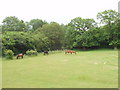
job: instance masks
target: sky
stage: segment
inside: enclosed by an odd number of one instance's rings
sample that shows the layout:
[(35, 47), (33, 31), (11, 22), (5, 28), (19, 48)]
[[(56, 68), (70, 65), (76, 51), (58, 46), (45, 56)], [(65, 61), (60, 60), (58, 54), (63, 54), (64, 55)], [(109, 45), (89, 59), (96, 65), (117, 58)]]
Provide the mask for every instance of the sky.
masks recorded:
[(50, 22), (54, 21), (60, 24), (66, 24), (68, 23), (73, 19), (77, 17), (88, 18), (92, 18), (96, 20), (96, 16), (98, 12), (103, 12), (104, 10), (108, 10), (110, 9), (118, 11), (118, 3), (120, 0), (1, 0), (0, 3), (0, 24), (2, 24), (3, 19), (4, 19), (8, 16), (16, 16), (18, 19), (23, 20), (28, 22), (32, 19), (40, 19), (48, 21), (46, 22)]

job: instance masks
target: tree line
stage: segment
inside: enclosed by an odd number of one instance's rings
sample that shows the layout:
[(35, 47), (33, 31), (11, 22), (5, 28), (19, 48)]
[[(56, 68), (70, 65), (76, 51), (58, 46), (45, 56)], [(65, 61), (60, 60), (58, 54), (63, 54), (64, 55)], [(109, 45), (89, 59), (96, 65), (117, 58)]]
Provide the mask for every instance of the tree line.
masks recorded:
[(60, 25), (59, 23), (55, 22), (47, 23), (49, 22), (39, 19), (33, 19), (29, 21), (31, 22), (24, 22), (23, 20), (19, 20), (17, 17), (13, 16), (9, 16), (5, 18), (0, 26), (0, 30), (2, 34), (2, 48), (3, 54), (4, 56), (4, 51), (9, 49), (13, 51), (15, 54), (22, 53), (26, 53), (27, 50), (37, 50), (37, 52), (41, 52), (45, 50), (50, 50), (77, 49), (82, 49), (84, 50), (98, 48), (115, 48), (115, 49), (119, 48), (120, 44), (120, 39), (119, 41), (120, 35), (120, 14), (117, 12), (113, 10), (106, 10), (102, 12), (100, 12), (97, 14), (97, 18), (99, 22), (97, 22), (93, 19), (89, 19), (89, 18), (86, 19), (81, 17), (77, 17), (73, 19), (66, 25), (62, 24)]

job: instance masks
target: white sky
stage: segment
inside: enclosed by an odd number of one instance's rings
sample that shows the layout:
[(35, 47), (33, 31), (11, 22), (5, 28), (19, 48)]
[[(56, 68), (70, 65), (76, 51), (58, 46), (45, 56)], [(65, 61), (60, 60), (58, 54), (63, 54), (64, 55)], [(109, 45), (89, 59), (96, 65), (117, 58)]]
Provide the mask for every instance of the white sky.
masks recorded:
[(96, 19), (96, 16), (98, 12), (103, 12), (101, 11), (112, 9), (118, 11), (118, 1), (120, 1), (120, 0), (0, 0), (0, 25), (1, 23), (5, 17), (10, 16), (14, 16), (18, 17), (18, 19), (26, 21), (30, 21), (32, 19), (39, 19), (46, 20), (48, 22), (54, 21), (59, 23), (60, 24), (66, 24), (68, 23), (73, 19), (77, 17), (87, 18), (91, 18)]

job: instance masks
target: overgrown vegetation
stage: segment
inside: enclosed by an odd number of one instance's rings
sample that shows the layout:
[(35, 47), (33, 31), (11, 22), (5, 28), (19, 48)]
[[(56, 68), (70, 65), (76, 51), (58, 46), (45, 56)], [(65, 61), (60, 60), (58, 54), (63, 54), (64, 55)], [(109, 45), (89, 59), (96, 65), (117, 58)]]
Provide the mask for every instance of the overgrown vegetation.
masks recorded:
[[(45, 50), (51, 50), (70, 49), (78, 49), (80, 48), (85, 50), (89, 48), (98, 48), (102, 47), (113, 48), (119, 48), (120, 44), (120, 40), (117, 38), (120, 38), (120, 31), (119, 33), (120, 27), (120, 22), (119, 15), (116, 11), (112, 10), (106, 10), (97, 14), (97, 19), (101, 22), (96, 22), (95, 20), (91, 19), (85, 19), (81, 17), (77, 17), (71, 20), (71, 22), (66, 25), (61, 25), (55, 22), (47, 23), (47, 22), (40, 19), (33, 19), (29, 22), (24, 22), (23, 20), (19, 20), (18, 18), (14, 16), (7, 17), (3, 20), (2, 24), (3, 23), (0, 27), (3, 36), (2, 39), (2, 49), (3, 53), (6, 49), (8, 49), (12, 50), (15, 54), (15, 55), (19, 53), (26, 53), (26, 51), (31, 50), (37, 50), (37, 52), (41, 52)], [(5, 55), (5, 53), (2, 54)]]
[(29, 56), (33, 56), (36, 55), (37, 57), (37, 53), (38, 54), (36, 50), (29, 50), (25, 52), (27, 53), (26, 54)]
[(14, 54), (12, 50), (6, 50), (5, 53), (7, 59), (13, 59)]

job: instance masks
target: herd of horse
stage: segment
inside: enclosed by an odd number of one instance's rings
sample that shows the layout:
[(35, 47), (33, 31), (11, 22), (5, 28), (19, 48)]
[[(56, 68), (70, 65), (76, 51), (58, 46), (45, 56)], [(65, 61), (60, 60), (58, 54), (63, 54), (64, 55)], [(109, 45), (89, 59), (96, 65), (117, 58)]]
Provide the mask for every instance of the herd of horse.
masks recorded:
[(72, 50), (67, 50), (66, 49), (65, 54), (70, 54), (68, 53), (72, 54), (72, 53), (76, 54), (76, 51)]
[[(76, 51), (72, 50), (67, 50), (66, 49), (65, 54), (76, 54)], [(16, 59), (23, 58), (23, 54), (21, 53), (17, 55)], [(43, 55), (49, 55), (49, 52), (47, 51), (42, 52), (45, 54)]]

